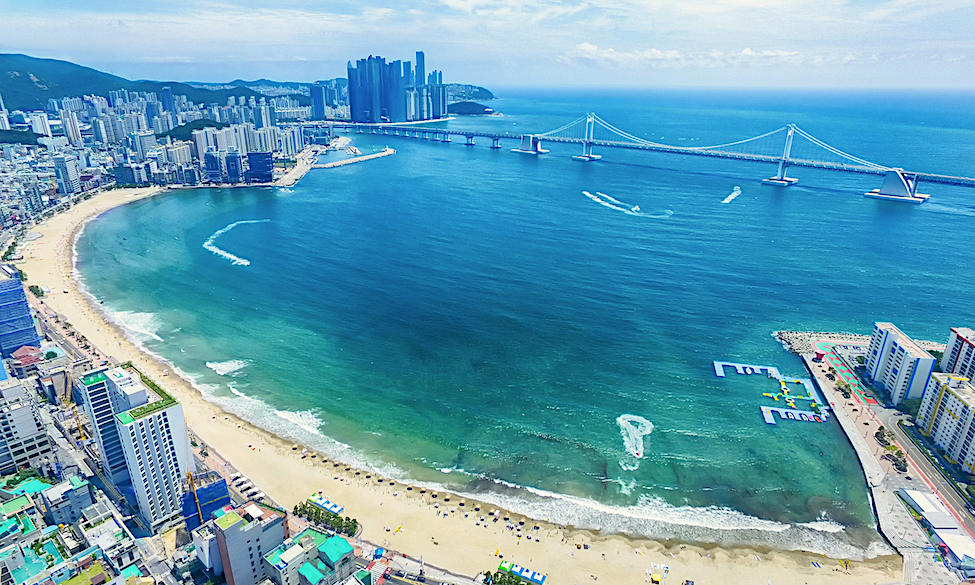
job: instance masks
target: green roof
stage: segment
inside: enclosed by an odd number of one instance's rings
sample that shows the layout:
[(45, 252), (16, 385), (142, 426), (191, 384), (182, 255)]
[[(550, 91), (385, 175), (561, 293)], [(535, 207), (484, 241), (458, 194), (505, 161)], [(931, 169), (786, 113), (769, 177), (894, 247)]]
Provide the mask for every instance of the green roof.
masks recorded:
[(90, 584), (95, 576), (105, 573), (105, 571), (101, 564), (97, 561), (96, 561), (86, 569), (66, 581), (64, 581), (62, 585), (83, 585)]
[(299, 569), (299, 574), (305, 577), (312, 585), (316, 585), (324, 579), (324, 575), (312, 565), (306, 562)]
[(343, 556), (353, 552), (353, 548), (344, 538), (337, 536), (332, 536), (317, 548), (322, 553), (324, 553), (333, 566), (341, 560)]
[(0, 504), (0, 508), (5, 516), (9, 516), (20, 512), (30, 507), (31, 505), (30, 499), (25, 495), (21, 495), (21, 496)]
[(100, 382), (104, 382), (107, 378), (103, 370), (89, 375), (82, 377), (81, 382), (86, 386), (90, 386)]
[(80, 478), (77, 476), (73, 476), (68, 479), (73, 488), (78, 488), (83, 487), (89, 485), (88, 481)]
[(369, 571), (363, 570), (359, 570), (355, 575), (358, 580), (364, 585), (372, 585), (372, 575)]
[(135, 420), (129, 412), (122, 412), (117, 415), (118, 420), (124, 425), (131, 424)]
[(122, 570), (120, 574), (124, 578), (133, 577), (131, 576), (141, 577), (142, 573), (136, 564), (133, 564), (128, 567)]
[(128, 361), (122, 367), (133, 372), (138, 374), (142, 382), (159, 397), (159, 400), (134, 408), (123, 414), (128, 415), (132, 420), (122, 420), (122, 415), (119, 415), (119, 419), (125, 424), (129, 424), (135, 420), (164, 409), (177, 403), (175, 398), (163, 389), (150, 378), (144, 374)]
[(236, 512), (231, 511), (221, 516), (215, 520), (216, 524), (223, 530), (225, 530), (237, 523), (243, 520)]

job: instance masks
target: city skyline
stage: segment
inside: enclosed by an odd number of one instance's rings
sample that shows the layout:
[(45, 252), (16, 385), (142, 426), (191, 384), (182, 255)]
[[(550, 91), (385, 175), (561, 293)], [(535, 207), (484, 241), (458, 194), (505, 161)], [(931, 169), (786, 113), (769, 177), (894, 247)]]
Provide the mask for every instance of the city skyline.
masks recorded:
[(119, 2), (90, 3), (42, 1), (27, 7), (5, 0), (0, 3), (6, 17), (0, 25), (0, 51), (67, 60), (129, 78), (220, 83), (238, 78), (309, 82), (343, 76), (348, 60), (363, 55), (409, 54), (419, 47), (455, 81), (493, 87), (544, 86), (610, 87), (673, 86), (867, 88), (935, 89), (975, 87), (975, 80), (968, 74), (975, 59), (975, 42), (965, 29), (975, 18), (975, 4), (960, 0), (934, 4), (896, 0), (862, 4), (833, 0), (809, 9), (785, 0), (663, 3), (650, 0), (567, 2), (495, 0), (448, 0), (413, 3), (409, 9), (382, 0), (367, 6), (344, 2), (331, 3), (326, 13), (319, 4), (298, 0), (270, 8), (248, 0), (226, 3), (178, 1), (134, 10)]

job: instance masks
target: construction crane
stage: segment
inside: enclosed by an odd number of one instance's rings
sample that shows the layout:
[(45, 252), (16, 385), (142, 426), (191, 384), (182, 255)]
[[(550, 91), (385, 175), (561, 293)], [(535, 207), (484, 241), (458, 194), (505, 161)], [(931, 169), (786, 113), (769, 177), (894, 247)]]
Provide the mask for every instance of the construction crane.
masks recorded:
[(192, 472), (187, 472), (187, 479), (189, 486), (191, 492), (192, 492), (200, 520), (200, 524), (204, 523), (204, 519), (196, 490)]
[(80, 417), (78, 410), (76, 405), (72, 405), (73, 410), (78, 429), (79, 435), (79, 442), (82, 443), (87, 440)]

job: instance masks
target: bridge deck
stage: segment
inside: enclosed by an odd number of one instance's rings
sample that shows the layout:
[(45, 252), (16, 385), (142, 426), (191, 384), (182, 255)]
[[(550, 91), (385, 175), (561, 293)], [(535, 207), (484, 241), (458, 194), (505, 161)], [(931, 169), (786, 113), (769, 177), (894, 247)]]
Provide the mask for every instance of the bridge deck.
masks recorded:
[[(587, 140), (583, 138), (548, 136), (532, 134), (543, 141), (567, 144), (589, 144), (600, 147), (659, 152), (673, 154), (718, 158), (775, 164), (779, 164), (781, 157), (716, 150), (687, 148), (629, 142), (598, 140)], [(480, 137), (496, 140), (508, 139), (521, 142), (522, 136), (508, 133), (495, 133), (479, 131), (429, 127), (417, 125), (369, 124), (345, 123), (331, 123), (327, 125), (336, 128), (375, 132), (395, 136), (392, 132), (407, 133), (405, 137), (420, 135), (462, 136), (467, 138)], [(875, 175), (882, 175), (889, 169), (881, 167), (873, 167), (862, 165), (790, 158), (785, 161), (787, 167), (803, 167)], [(916, 172), (920, 181), (970, 187), (975, 187), (975, 178), (928, 173)]]

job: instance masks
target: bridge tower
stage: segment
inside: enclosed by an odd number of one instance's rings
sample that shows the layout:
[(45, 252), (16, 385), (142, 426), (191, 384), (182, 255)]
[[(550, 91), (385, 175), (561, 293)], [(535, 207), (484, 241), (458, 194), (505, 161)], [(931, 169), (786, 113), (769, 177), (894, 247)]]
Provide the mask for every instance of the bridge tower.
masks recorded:
[(588, 162), (602, 159), (601, 155), (595, 155), (592, 151), (594, 139), (593, 140), (595, 124), (595, 114), (591, 113), (588, 113), (586, 119), (586, 124), (585, 137), (583, 140), (583, 150), (581, 155), (572, 156), (573, 160)]
[(777, 174), (773, 177), (763, 180), (763, 184), (768, 184), (780, 186), (789, 186), (798, 182), (798, 178), (791, 178), (786, 176), (787, 166), (791, 151), (795, 129), (795, 124), (789, 124), (782, 156), (779, 162)]

